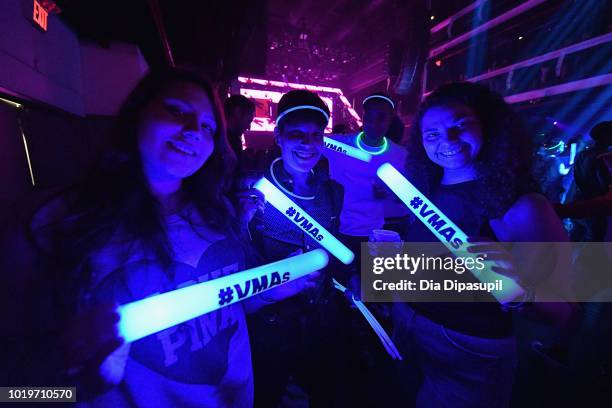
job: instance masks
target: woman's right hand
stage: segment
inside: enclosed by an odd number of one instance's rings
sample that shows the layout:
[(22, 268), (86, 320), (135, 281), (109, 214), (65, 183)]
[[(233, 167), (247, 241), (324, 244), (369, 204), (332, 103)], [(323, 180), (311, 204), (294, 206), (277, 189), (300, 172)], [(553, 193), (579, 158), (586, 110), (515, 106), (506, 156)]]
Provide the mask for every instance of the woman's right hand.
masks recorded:
[(242, 222), (248, 224), (253, 218), (256, 212), (259, 211), (263, 212), (265, 207), (265, 197), (263, 193), (256, 189), (252, 188), (251, 189), (237, 192), (236, 196), (238, 203), (237, 211)]
[(63, 371), (70, 376), (77, 376), (82, 381), (87, 383), (88, 388), (99, 391), (109, 386), (118, 384), (123, 379), (123, 373), (129, 352), (129, 344), (124, 345), (123, 339), (119, 336), (117, 325), (119, 318), (116, 304), (103, 304), (76, 316), (68, 322), (64, 331), (58, 339), (58, 348), (61, 354), (63, 363)]

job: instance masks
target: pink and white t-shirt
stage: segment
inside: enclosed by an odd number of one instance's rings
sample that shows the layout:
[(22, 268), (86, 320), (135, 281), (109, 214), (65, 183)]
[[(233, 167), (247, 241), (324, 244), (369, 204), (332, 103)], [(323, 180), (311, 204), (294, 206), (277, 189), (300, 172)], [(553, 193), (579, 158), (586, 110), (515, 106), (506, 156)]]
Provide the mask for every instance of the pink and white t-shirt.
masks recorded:
[[(93, 407), (141, 407), (164, 406), (197, 407), (250, 407), (253, 403), (253, 376), (249, 341), (243, 304), (236, 303), (149, 336), (135, 342), (124, 345), (108, 357), (102, 365), (103, 372), (120, 380), (119, 384), (93, 400), (79, 402), (78, 406)], [(199, 221), (194, 209), (185, 209), (181, 215), (175, 214), (166, 217), (166, 230), (174, 255), (171, 264), (164, 267), (154, 255), (142, 250), (139, 245), (123, 242), (118, 235), (101, 249), (87, 257), (85, 267), (92, 271), (91, 285), (79, 301), (79, 308), (85, 310), (99, 303), (115, 302), (123, 304), (241, 271), (245, 265), (245, 254), (237, 241), (212, 231)]]

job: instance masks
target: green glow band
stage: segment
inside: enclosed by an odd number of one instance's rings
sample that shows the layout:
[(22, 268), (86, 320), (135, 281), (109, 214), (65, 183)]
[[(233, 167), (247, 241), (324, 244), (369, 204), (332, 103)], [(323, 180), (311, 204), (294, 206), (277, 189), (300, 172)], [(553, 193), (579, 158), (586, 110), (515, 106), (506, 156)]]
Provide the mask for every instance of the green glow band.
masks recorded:
[(379, 155), (384, 153), (388, 148), (388, 142), (387, 138), (383, 135), (383, 143), (380, 147), (376, 147), (377, 150), (372, 150), (365, 148), (362, 139), (364, 132), (362, 131), (357, 135), (356, 140), (356, 144), (359, 149), (372, 155)]

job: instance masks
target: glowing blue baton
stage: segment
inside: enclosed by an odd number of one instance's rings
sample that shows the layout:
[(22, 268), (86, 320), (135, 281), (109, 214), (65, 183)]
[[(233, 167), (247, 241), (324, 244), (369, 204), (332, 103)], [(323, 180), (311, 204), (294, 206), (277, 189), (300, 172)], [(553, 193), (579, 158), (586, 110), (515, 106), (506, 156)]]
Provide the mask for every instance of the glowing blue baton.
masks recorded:
[(302, 209), (277, 188), (277, 187), (264, 177), (258, 181), (252, 186), (264, 194), (266, 201), (277, 209), (299, 228), (318, 242), (333, 255), (345, 264), (350, 264), (354, 258), (354, 253), (350, 250)]
[[(394, 344), (382, 326), (375, 317), (363, 303), (362, 301), (358, 299), (352, 294), (351, 295), (351, 301), (363, 315), (377, 335), (388, 353), (394, 360), (402, 360), (402, 357)], [(335, 279), (333, 279), (334, 287), (344, 293), (350, 293), (348, 289), (342, 285)]]
[(347, 144), (338, 141), (328, 137), (324, 137), (324, 143), (325, 147), (334, 151), (366, 162), (370, 162), (372, 157), (369, 153)]
[[(433, 203), (389, 163), (385, 163), (377, 169), (377, 175), (402, 201), (427, 228), (453, 253), (457, 254), (467, 241), (468, 236), (436, 207)], [(500, 279), (503, 290), (491, 292), (501, 304), (515, 301), (524, 295), (524, 291), (512, 278), (496, 273), (490, 269), (479, 273), (474, 269), (470, 270), (480, 282), (493, 282)], [(467, 252), (460, 254), (464, 257), (476, 257), (476, 255)]]
[(320, 248), (309, 252), (216, 279), (182, 288), (123, 305), (118, 308), (120, 319), (118, 326), (120, 336), (127, 342), (132, 342), (199, 316), (240, 301), (269, 289), (304, 276), (327, 266), (329, 258), (326, 252)]

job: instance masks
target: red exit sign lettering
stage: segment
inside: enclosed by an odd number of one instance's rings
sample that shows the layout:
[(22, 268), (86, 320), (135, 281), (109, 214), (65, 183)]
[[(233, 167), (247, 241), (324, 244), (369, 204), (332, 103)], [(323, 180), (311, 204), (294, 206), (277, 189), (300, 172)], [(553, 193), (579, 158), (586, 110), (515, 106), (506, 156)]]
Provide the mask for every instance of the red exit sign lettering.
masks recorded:
[(43, 7), (37, 0), (34, 0), (33, 19), (35, 23), (39, 26), (45, 31), (47, 30), (48, 14), (48, 13)]

